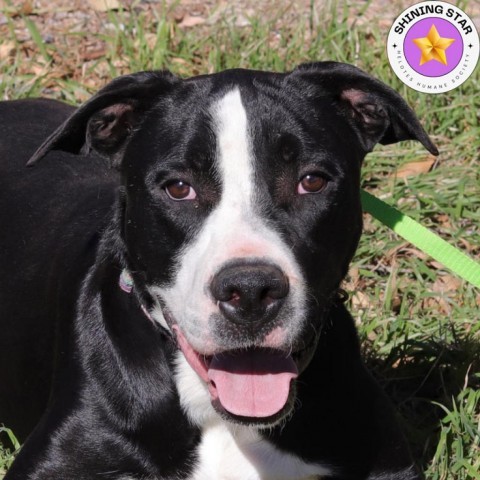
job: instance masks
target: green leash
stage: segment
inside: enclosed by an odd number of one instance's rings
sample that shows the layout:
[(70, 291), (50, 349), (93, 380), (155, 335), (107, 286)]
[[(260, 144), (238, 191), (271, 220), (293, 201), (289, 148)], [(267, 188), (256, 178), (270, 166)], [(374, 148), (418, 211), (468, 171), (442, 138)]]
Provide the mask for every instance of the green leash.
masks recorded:
[(480, 289), (480, 264), (465, 254), (442, 239), (436, 234), (424, 227), (414, 220), (376, 197), (363, 190), (361, 192), (361, 198), (364, 211), (369, 213), (390, 228), (400, 236), (426, 253), (434, 259), (442, 264), (456, 274), (476, 287)]

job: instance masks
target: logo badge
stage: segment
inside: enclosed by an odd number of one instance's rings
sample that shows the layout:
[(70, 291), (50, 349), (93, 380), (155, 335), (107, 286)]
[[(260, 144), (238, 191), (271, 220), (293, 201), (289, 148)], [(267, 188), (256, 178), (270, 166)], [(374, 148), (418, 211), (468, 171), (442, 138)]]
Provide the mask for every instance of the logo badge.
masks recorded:
[(475, 69), (479, 58), (480, 50), (480, 43), (478, 33), (472, 20), (459, 8), (449, 3), (438, 1), (427, 1), (413, 5), (401, 13), (392, 25), (388, 37), (387, 52), (390, 64), (395, 73), (401, 81), (411, 88), (424, 93), (441, 93), (449, 91), (463, 84)]

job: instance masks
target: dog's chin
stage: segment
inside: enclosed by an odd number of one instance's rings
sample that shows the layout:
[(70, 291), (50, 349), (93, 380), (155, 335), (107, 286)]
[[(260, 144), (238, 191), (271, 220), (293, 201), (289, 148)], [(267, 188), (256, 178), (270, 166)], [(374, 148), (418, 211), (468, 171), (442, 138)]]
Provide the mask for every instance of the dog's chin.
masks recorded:
[(288, 352), (284, 350), (254, 346), (247, 348), (222, 351), (212, 355), (203, 355), (193, 349), (186, 337), (176, 324), (172, 329), (175, 333), (179, 348), (190, 366), (207, 387), (214, 410), (224, 419), (232, 423), (266, 428), (271, 427), (281, 422), (293, 412), (296, 396), (296, 379), (310, 362), (317, 343), (317, 338), (311, 338), (304, 349)]

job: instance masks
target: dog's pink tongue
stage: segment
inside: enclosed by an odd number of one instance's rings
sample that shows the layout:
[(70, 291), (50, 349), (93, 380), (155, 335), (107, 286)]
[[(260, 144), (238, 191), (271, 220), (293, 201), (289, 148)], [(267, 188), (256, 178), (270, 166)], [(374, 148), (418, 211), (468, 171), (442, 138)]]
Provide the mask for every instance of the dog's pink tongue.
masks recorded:
[(259, 350), (221, 354), (213, 357), (208, 370), (208, 377), (210, 381), (210, 392), (213, 398), (217, 397), (224, 409), (235, 415), (249, 417), (269, 417), (280, 411), (288, 400), (291, 380), (298, 376), (298, 370), (292, 358), (284, 353)]

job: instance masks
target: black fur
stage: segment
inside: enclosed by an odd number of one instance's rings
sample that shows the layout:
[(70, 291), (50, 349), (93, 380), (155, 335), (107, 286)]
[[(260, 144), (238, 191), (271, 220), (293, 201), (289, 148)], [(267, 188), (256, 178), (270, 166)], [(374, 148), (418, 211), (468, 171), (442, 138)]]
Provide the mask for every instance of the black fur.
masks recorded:
[[(312, 326), (321, 331), (313, 358), (297, 382), (297, 407), (285, 423), (261, 433), (279, 448), (309, 461), (335, 466), (336, 479), (419, 480), (388, 400), (363, 366), (353, 321), (339, 298), (338, 289), (356, 247), (361, 230), (360, 167), (365, 155), (376, 144), (416, 138), (432, 153), (438, 153), (411, 110), (397, 93), (352, 66), (326, 62), (304, 65), (288, 75), (236, 70), (181, 81), (167, 72), (145, 72), (116, 79), (76, 111), (56, 101), (24, 100), (0, 103), (0, 222), (3, 231), (0, 240), (0, 422), (12, 428), (25, 444), (5, 480), (188, 478), (195, 467), (196, 449), (203, 433), (189, 422), (181, 409), (171, 367), (177, 347), (170, 333), (147, 318), (139, 305), (152, 306), (147, 284), (168, 284), (172, 279), (175, 254), (197, 233), (222, 194), (213, 155), (215, 138), (207, 113), (212, 100), (237, 84), (249, 117), (257, 160), (256, 175), (265, 188), (259, 195), (259, 209), (292, 249), (310, 285)], [(302, 206), (291, 192), (298, 176), (298, 165), (319, 164), (330, 181), (328, 196), (307, 199)], [(158, 185), (182, 170), (204, 194), (195, 205), (175, 205), (169, 209)], [(135, 288), (130, 296), (118, 288), (118, 277), (125, 266), (133, 273)]]

